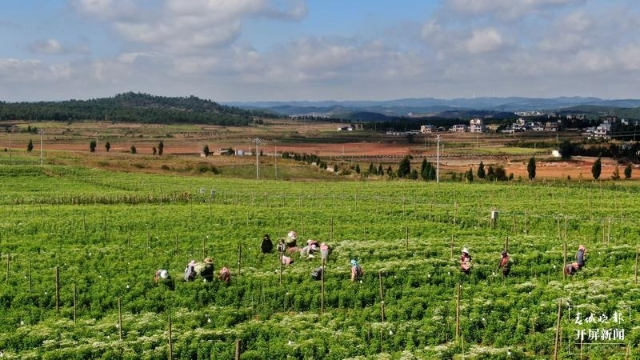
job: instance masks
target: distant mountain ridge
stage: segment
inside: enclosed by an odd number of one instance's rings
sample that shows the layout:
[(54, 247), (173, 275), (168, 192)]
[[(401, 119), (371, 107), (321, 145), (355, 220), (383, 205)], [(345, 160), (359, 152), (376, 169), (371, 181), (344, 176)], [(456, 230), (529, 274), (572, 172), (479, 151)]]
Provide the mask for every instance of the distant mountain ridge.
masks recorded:
[(608, 100), (595, 97), (567, 97), (545, 98), (509, 97), (505, 98), (489, 97), (479, 97), (477, 98), (443, 99), (429, 98), (413, 98), (379, 101), (293, 101), (271, 102), (230, 102), (225, 104), (246, 109), (259, 109), (290, 116), (318, 116), (337, 117), (358, 112), (369, 112), (383, 114), (389, 116), (406, 116), (410, 114), (416, 115), (435, 116), (445, 112), (479, 110), (502, 112), (533, 111), (556, 111), (581, 106), (591, 106), (611, 108), (640, 108), (640, 99), (614, 99)]

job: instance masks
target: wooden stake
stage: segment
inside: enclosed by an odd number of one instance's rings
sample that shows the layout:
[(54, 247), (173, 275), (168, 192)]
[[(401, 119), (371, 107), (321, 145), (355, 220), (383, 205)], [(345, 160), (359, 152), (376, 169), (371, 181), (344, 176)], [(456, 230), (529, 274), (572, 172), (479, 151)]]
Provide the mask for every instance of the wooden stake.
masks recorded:
[(31, 294), (32, 289), (32, 285), (31, 268), (31, 259), (30, 257), (28, 264), (28, 285), (29, 291)]
[(557, 320), (554, 350), (554, 360), (558, 360), (558, 351), (560, 339), (560, 325), (562, 300), (560, 300), (558, 305)]
[(280, 251), (279, 262), (280, 269), (279, 274), (279, 285), (282, 286), (282, 280), (283, 266), (282, 259), (283, 253), (281, 252)]
[(333, 241), (334, 224), (333, 217), (331, 217), (330, 224), (330, 240)]
[(242, 246), (240, 243), (238, 246), (238, 271), (237, 278), (239, 279), (241, 269), (242, 253)]
[(563, 254), (564, 252), (564, 260), (562, 268), (563, 274), (563, 280), (566, 280), (566, 273), (564, 270), (565, 265), (566, 267), (567, 261), (567, 246), (565, 241), (564, 243), (564, 249)]
[(384, 324), (385, 319), (384, 300), (384, 293), (382, 276), (382, 272), (380, 269), (378, 273), (379, 277), (379, 287), (380, 295), (381, 303), (380, 301), (381, 307), (381, 320)]
[(73, 319), (74, 325), (76, 325), (77, 309), (77, 292), (76, 285), (74, 282), (73, 287)]
[(240, 360), (240, 351), (241, 339), (236, 339), (235, 346), (235, 360)]
[(169, 315), (168, 318), (168, 332), (169, 352), (169, 360), (172, 360), (173, 358), (173, 351), (172, 336), (172, 332), (171, 315)]
[(638, 274), (638, 250), (636, 251), (635, 266), (635, 273), (634, 280), (635, 284), (637, 284)]
[(405, 227), (406, 246), (406, 249), (408, 252), (409, 248), (409, 228), (407, 227)]
[(458, 284), (457, 289), (456, 310), (456, 342), (459, 340), (460, 336), (460, 310), (461, 290), (461, 284)]
[(451, 247), (450, 245), (451, 258), (454, 258), (454, 235), (451, 235)]
[(324, 305), (325, 287), (325, 269), (326, 271), (325, 265), (325, 261), (326, 260), (322, 259), (322, 264), (321, 283), (321, 314), (325, 313), (324, 312)]
[(508, 235), (505, 240), (504, 250), (508, 252), (509, 239)]
[(59, 310), (60, 293), (59, 274), (59, 268), (57, 265), (55, 268), (55, 295), (56, 311), (59, 315), (60, 309)]
[(119, 337), (120, 341), (124, 340), (123, 339), (122, 322), (122, 321), (121, 298), (122, 297), (118, 297), (118, 319)]

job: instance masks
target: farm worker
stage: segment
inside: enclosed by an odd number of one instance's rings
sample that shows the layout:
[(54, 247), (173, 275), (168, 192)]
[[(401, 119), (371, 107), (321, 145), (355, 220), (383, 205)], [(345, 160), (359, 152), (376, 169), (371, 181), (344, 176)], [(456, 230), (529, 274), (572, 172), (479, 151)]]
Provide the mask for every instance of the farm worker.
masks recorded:
[(281, 261), (283, 265), (287, 266), (295, 262), (294, 261), (292, 258), (285, 255), (284, 254), (281, 258)]
[(195, 260), (191, 260), (185, 269), (185, 273), (184, 280), (187, 281), (193, 281), (195, 278), (197, 273), (195, 268), (196, 266), (196, 262)]
[(213, 260), (209, 257), (207, 257), (204, 261), (204, 266), (200, 273), (204, 280), (204, 282), (213, 282), (214, 270)]
[(286, 247), (285, 242), (283, 238), (281, 238), (278, 244), (277, 249), (280, 254), (283, 254), (286, 249)]
[(468, 250), (466, 247), (462, 249), (462, 255), (461, 253), (460, 261), (461, 271), (465, 273), (465, 274), (469, 274), (470, 270), (472, 266), (472, 262), (471, 264), (472, 259), (469, 254)]
[(230, 271), (225, 265), (220, 271), (218, 277), (220, 280), (226, 283), (229, 283), (230, 281), (231, 273), (230, 275)]
[(296, 247), (297, 235), (297, 233), (296, 232), (292, 230), (293, 231), (289, 231), (288, 236), (287, 234), (286, 244), (288, 248), (292, 248)]
[(261, 250), (263, 254), (270, 253), (272, 252), (273, 247), (273, 243), (269, 235), (267, 234), (265, 234), (262, 241), (261, 246)]
[(321, 280), (323, 277), (324, 270), (324, 266), (320, 266), (312, 271), (311, 276), (312, 279), (315, 280)]
[(356, 260), (352, 259), (350, 262), (351, 266), (351, 279), (352, 283), (354, 281), (361, 280), (364, 274), (364, 272), (362, 268), (358, 263)]
[(508, 276), (510, 272), (510, 270), (512, 263), (511, 259), (506, 250), (503, 250), (501, 254), (501, 258), (499, 264), (498, 269), (502, 269), (502, 272), (504, 276)]
[(576, 254), (576, 262), (578, 265), (578, 269), (580, 269), (585, 265), (586, 259), (586, 247), (585, 249), (584, 245), (580, 245), (578, 250)]
[(170, 290), (174, 290), (174, 284), (170, 276), (168, 271), (164, 269), (160, 269), (156, 271), (154, 279), (154, 283), (159, 284), (157, 283), (161, 283), (168, 287)]
[(311, 247), (308, 245), (300, 249), (300, 257), (303, 258), (313, 258)]
[(326, 262), (328, 258), (329, 252), (329, 246), (325, 243), (321, 243), (320, 246), (321, 258), (323, 262)]
[(579, 269), (579, 264), (576, 262), (572, 262), (574, 263), (568, 264), (564, 267), (564, 273), (568, 275), (574, 275)]

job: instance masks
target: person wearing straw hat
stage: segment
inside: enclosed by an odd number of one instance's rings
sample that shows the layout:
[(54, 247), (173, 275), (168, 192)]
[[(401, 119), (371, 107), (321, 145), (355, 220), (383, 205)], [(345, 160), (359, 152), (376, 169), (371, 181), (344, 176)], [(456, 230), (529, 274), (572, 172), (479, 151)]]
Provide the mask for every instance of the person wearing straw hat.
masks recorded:
[(469, 256), (469, 251), (466, 247), (462, 249), (462, 253), (460, 259), (460, 261), (461, 271), (465, 273), (465, 274), (469, 274), (472, 266), (472, 259), (470, 255)]
[(203, 278), (205, 283), (206, 282), (213, 282), (214, 270), (213, 260), (209, 257), (208, 257), (204, 259), (204, 266), (201, 271), (200, 274)]
[(197, 274), (196, 270), (196, 266), (197, 264), (195, 260), (191, 260), (187, 265), (186, 269), (185, 267), (185, 272), (184, 281), (194, 281)]
[(320, 244), (321, 259), (324, 263), (325, 262), (328, 260), (329, 252), (329, 246), (325, 243), (324, 242)]

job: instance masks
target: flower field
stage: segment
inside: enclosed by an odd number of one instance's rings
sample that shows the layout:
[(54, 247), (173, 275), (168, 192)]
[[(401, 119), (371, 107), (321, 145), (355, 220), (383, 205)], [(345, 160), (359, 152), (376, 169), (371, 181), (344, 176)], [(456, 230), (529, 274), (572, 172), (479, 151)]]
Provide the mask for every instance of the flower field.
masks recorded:
[[(439, 359), (464, 358), (490, 359), (547, 358), (580, 359), (623, 359), (640, 357), (640, 304), (637, 282), (637, 250), (640, 234), (638, 187), (624, 182), (473, 183), (434, 183), (394, 181), (316, 182), (257, 181), (110, 172), (83, 168), (33, 165), (0, 166), (0, 351), (3, 358), (30, 359), (288, 359)], [(319, 257), (307, 260), (293, 254), (295, 262), (281, 270), (277, 253), (260, 254), (260, 239), (268, 233), (276, 242), (291, 230), (298, 231), (299, 240), (315, 239), (332, 247), (323, 282), (310, 279), (310, 272), (320, 265)], [(211, 256), (217, 270), (226, 265), (232, 272), (231, 284), (180, 281), (186, 264), (193, 259), (200, 261)], [(563, 264), (572, 261), (579, 244), (587, 246), (587, 266), (574, 276), (563, 276)], [(167, 268), (176, 281), (175, 291), (153, 283), (155, 270)], [(511, 274), (505, 279), (496, 266), (505, 245), (514, 260)], [(462, 247), (468, 247), (474, 262), (470, 275), (460, 273), (457, 260)], [(349, 259), (357, 259), (366, 271), (362, 282), (351, 283)], [(497, 211), (497, 221), (491, 222), (491, 211)]]

